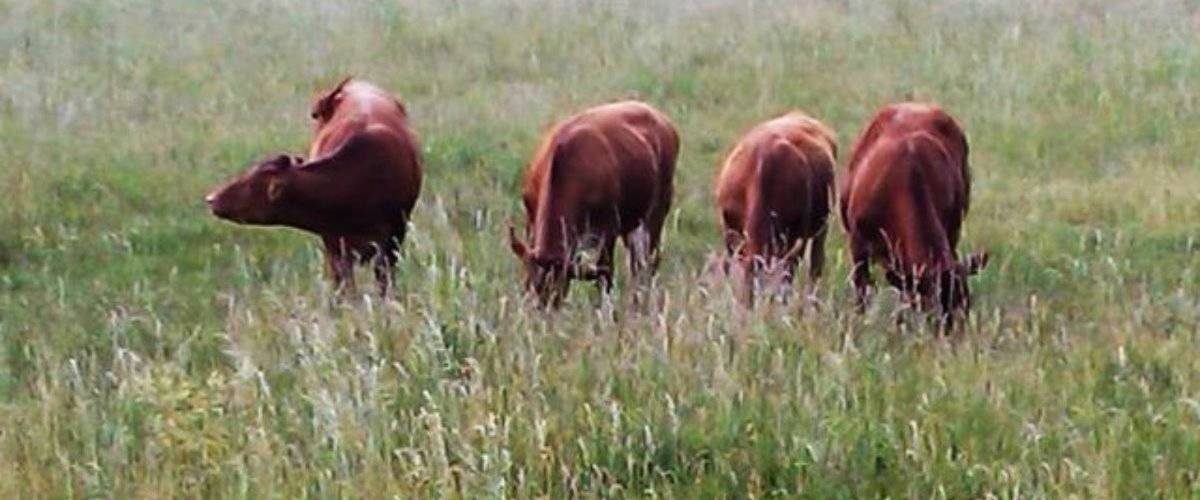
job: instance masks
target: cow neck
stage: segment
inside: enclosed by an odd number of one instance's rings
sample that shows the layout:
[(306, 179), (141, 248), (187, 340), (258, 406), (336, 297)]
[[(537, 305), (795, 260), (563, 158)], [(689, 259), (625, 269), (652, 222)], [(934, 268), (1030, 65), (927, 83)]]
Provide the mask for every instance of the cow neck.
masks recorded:
[(533, 245), (533, 254), (540, 259), (560, 259), (565, 258), (572, 244), (571, 240), (574, 230), (574, 219), (566, 210), (562, 210), (561, 204), (550, 201), (542, 201), (535, 227)]
[(543, 183), (539, 197), (534, 231), (533, 250), (534, 256), (540, 259), (565, 259), (572, 244), (572, 237), (576, 220), (569, 194), (565, 185), (567, 179), (556, 169), (553, 161), (548, 167), (547, 177)]
[(337, 232), (346, 229), (338, 227), (346, 222), (335, 215), (339, 210), (336, 201), (329, 197), (337, 195), (336, 190), (331, 190), (320, 174), (306, 170), (302, 167), (296, 167), (288, 173), (287, 188), (284, 194), (275, 204), (275, 209), (280, 221), (286, 225), (322, 234)]
[[(940, 212), (935, 208), (934, 195), (930, 191), (930, 184), (925, 176), (938, 174), (930, 171), (943, 164), (936, 161), (922, 161), (912, 156), (917, 154), (916, 150), (908, 150), (912, 170), (910, 180), (910, 188), (916, 216), (909, 222), (912, 227), (908, 230), (921, 242), (920, 246), (927, 254), (928, 264), (933, 271), (942, 271), (953, 267), (954, 263), (953, 251), (949, 246), (949, 239)], [(912, 135), (905, 141), (908, 145), (920, 139), (927, 147), (933, 147), (944, 151), (944, 146), (934, 136), (921, 132)], [(943, 160), (948, 159), (950, 155), (946, 155)]]

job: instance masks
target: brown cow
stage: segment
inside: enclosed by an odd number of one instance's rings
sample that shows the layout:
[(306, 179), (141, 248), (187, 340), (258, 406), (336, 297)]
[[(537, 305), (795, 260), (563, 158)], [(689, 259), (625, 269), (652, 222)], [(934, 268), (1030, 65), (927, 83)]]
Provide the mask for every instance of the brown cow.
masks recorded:
[(837, 148), (834, 131), (798, 110), (758, 125), (745, 134), (727, 156), (716, 179), (715, 196), (723, 227), (726, 252), (740, 267), (735, 274), (742, 278), (744, 300), (752, 300), (755, 281), (767, 286), (789, 285), (802, 250), (809, 255), (809, 278), (814, 285), (823, 268), (825, 230), (830, 208)]
[[(671, 122), (660, 112), (645, 103), (626, 101), (597, 106), (558, 123), (543, 140), (526, 171), (522, 195), (527, 219), (525, 241), (517, 237), (515, 229), (510, 227), (510, 247), (525, 266), (525, 289), (536, 294), (541, 303), (557, 305), (565, 297), (571, 278), (596, 280), (602, 291), (609, 291), (612, 283), (612, 257), (616, 238), (620, 235), (629, 253), (630, 271), (635, 280), (654, 270), (662, 226), (671, 202), (673, 187), (672, 181), (679, 145), (679, 138)], [(599, 248), (595, 267), (582, 266), (578, 261), (576, 250), (591, 246)]]
[(924, 311), (939, 306), (944, 326), (951, 326), (955, 311), (967, 312), (970, 300), (967, 276), (974, 274), (987, 264), (987, 254), (973, 254), (960, 260), (956, 251), (961, 225), (969, 209), (970, 180), (968, 165), (968, 142), (958, 123), (937, 105), (916, 103), (901, 103), (887, 106), (878, 112), (858, 140), (849, 161), (839, 194), (842, 220), (850, 239), (854, 283), (860, 311), (864, 309), (871, 280), (869, 267), (872, 260), (883, 263), (888, 282), (901, 291), (906, 303)]
[(288, 155), (279, 155), (256, 164), (240, 176), (231, 180), (208, 195), (205, 200), (216, 217), (244, 224), (290, 226), (315, 233), (322, 238), (329, 270), (338, 288), (347, 292), (354, 290), (353, 267), (356, 260), (364, 262), (373, 260), (380, 293), (386, 296), (400, 244), (405, 236), (409, 216), (419, 195), (422, 173), (416, 138), (409, 126), (406, 110), (399, 101), (370, 83), (347, 78), (331, 90), (318, 97), (312, 107), (315, 130), (308, 160)]

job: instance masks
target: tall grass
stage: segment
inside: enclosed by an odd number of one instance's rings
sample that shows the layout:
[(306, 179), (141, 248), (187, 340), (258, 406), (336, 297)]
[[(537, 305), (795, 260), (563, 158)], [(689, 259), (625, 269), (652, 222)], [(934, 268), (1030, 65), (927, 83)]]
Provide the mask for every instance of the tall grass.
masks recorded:
[[(1200, 495), (1200, 112), (1200, 16), (1193, 1), (691, 1), (247, 2), (0, 0), (0, 423), (0, 497), (584, 496), (1107, 497)], [(976, 184), (963, 248), (992, 250), (994, 263), (975, 283), (975, 313), (960, 342), (940, 341), (918, 321), (895, 326), (895, 298), (883, 293), (863, 317), (850, 312), (845, 240), (835, 229), (818, 308), (776, 304), (742, 312), (725, 286), (698, 286), (698, 272), (719, 238), (709, 192), (719, 155), (751, 124), (790, 108), (802, 108), (839, 130), (843, 154), (864, 122), (884, 103), (908, 98), (937, 100), (966, 124)], [(684, 136), (675, 207), (664, 236), (666, 257), (647, 309), (631, 309), (627, 290), (605, 301), (580, 284), (563, 311), (546, 315), (523, 304), (502, 228), (516, 216), (519, 173), (543, 128), (575, 109), (633, 95), (671, 114)], [(314, 239), (295, 231), (238, 228), (208, 217), (200, 201), (205, 189), (269, 152), (305, 149), (307, 99), (345, 74), (357, 74), (401, 95), (423, 140), (428, 175), (392, 301), (332, 302)]]

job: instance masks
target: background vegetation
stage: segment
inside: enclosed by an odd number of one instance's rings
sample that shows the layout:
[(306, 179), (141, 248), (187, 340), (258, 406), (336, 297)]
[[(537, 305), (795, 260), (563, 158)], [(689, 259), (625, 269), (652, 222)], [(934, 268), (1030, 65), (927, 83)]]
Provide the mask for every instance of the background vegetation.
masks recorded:
[[(1200, 17), (1194, 0), (733, 1), (535, 0), (344, 2), (129, 0), (0, 0), (0, 471), (0, 497), (586, 496), (1103, 497), (1200, 496)], [(963, 247), (992, 251), (992, 266), (975, 282), (976, 312), (960, 343), (937, 339), (918, 324), (897, 329), (894, 297), (882, 293), (864, 317), (851, 313), (844, 237), (835, 229), (818, 310), (780, 304), (740, 313), (724, 286), (698, 286), (699, 270), (719, 241), (709, 187), (722, 152), (748, 126), (790, 108), (802, 108), (839, 130), (843, 153), (870, 115), (884, 103), (909, 98), (937, 100), (963, 121), (971, 140), (976, 192)], [(675, 207), (665, 235), (666, 257), (649, 311), (631, 310), (625, 290), (607, 304), (581, 285), (564, 311), (546, 316), (524, 306), (502, 228), (516, 216), (518, 175), (543, 128), (589, 104), (630, 96), (644, 98), (673, 116), (684, 138)], [(332, 304), (315, 239), (293, 231), (236, 227), (208, 216), (200, 199), (212, 185), (271, 152), (306, 149), (308, 98), (344, 74), (357, 74), (401, 95), (423, 140), (427, 177), (394, 300)]]

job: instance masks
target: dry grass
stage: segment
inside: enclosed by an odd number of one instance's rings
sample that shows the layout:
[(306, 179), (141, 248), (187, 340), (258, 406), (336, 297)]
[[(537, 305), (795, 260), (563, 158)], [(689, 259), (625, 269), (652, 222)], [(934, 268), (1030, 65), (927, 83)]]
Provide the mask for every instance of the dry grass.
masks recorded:
[[(598, 2), (318, 2), (0, 1), (0, 284), (0, 486), (1, 497), (598, 496), (1186, 497), (1200, 495), (1200, 369), (1200, 225), (1200, 114), (1194, 93), (1200, 81), (1195, 5), (1180, 1), (780, 1)], [(907, 97), (939, 100), (961, 119), (970, 134), (976, 189), (964, 246), (992, 250), (993, 264), (976, 283), (976, 314), (959, 344), (937, 340), (918, 323), (897, 332), (886, 294), (862, 317), (850, 313), (844, 238), (835, 230), (819, 310), (777, 305), (739, 313), (727, 288), (695, 286), (707, 254), (720, 246), (709, 189), (720, 154), (747, 126), (784, 109), (800, 107), (837, 128), (844, 149), (878, 105)], [(524, 307), (502, 228), (517, 212), (516, 180), (543, 127), (590, 103), (626, 96), (645, 98), (675, 118), (685, 140), (675, 207), (665, 238), (667, 256), (649, 310), (630, 311), (626, 292), (605, 303), (581, 285), (564, 311), (546, 316)], [(395, 90), (408, 104), (425, 145), (427, 180), (393, 301), (332, 305), (314, 240), (292, 231), (237, 228), (208, 217), (199, 201), (208, 186), (269, 152), (304, 149), (307, 98), (347, 72)]]

